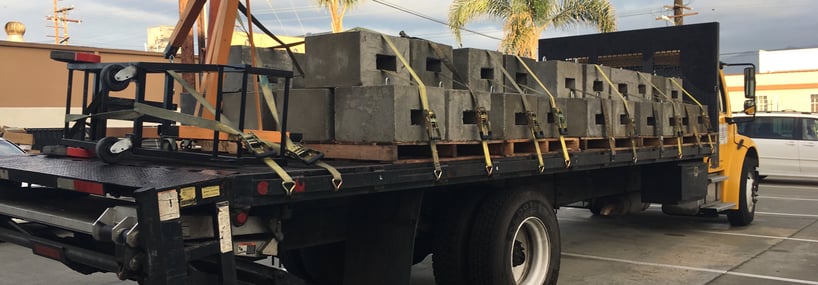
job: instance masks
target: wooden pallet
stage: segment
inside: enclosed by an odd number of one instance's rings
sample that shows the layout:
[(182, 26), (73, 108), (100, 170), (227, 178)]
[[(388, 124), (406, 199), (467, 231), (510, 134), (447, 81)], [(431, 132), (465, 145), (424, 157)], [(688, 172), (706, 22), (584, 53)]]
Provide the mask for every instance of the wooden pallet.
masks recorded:
[[(509, 140), (505, 141), (505, 147), (503, 155), (506, 156), (514, 156), (535, 154), (536, 150), (534, 145), (530, 139), (517, 139), (515, 140)], [(549, 138), (545, 139), (538, 139), (537, 142), (540, 146), (541, 153), (560, 152), (562, 148), (560, 140), (557, 138)], [(572, 152), (581, 150), (579, 138), (565, 138), (566, 146), (567, 150)]]
[[(677, 140), (677, 137), (669, 136), (664, 137), (643, 137), (644, 146), (648, 146), (657, 147), (662, 146), (669, 147), (673, 147), (679, 144), (679, 140)], [(682, 136), (681, 145), (693, 145), (697, 143), (696, 136), (692, 135)], [(704, 135), (700, 135), (700, 142), (703, 144), (708, 144), (709, 142), (707, 134), (702, 134)], [(711, 134), (715, 144), (718, 144), (717, 139), (716, 134)]]
[[(308, 144), (307, 147), (323, 152), (326, 158), (377, 161), (386, 161), (399, 163), (431, 161), (431, 151), (428, 143), (399, 143), (392, 144)], [(467, 142), (439, 142), (437, 146), (439, 157), (444, 161), (475, 159), (483, 158), (483, 152), (482, 143), (475, 141)], [(489, 151), (492, 157), (530, 155), (537, 152), (531, 140), (523, 139), (516, 140), (493, 140), (488, 142)], [(542, 153), (555, 152), (561, 151), (560, 139), (550, 138), (537, 140)], [(579, 139), (575, 138), (566, 138), (566, 146), (569, 151), (580, 151)]]

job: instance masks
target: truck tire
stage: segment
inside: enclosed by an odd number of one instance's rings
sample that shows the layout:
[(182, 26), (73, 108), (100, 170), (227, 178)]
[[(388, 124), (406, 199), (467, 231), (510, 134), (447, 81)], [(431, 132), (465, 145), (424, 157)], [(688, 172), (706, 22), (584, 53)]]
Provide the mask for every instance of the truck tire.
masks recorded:
[(469, 238), (472, 226), (471, 222), (475, 214), (477, 207), (483, 196), (481, 193), (467, 193), (462, 195), (465, 198), (458, 200), (456, 199), (452, 200), (454, 204), (448, 211), (440, 215), (441, 219), (435, 223), (434, 239), (432, 261), (435, 284), (462, 285), (467, 285), (468, 251)]
[(747, 157), (743, 163), (742, 170), (739, 193), (739, 210), (730, 210), (726, 213), (729, 223), (733, 226), (745, 226), (750, 224), (754, 219), (754, 215), (756, 207), (759, 177), (757, 170), (758, 164), (757, 159), (753, 157)]
[(560, 263), (560, 237), (558, 225), (554, 210), (543, 194), (530, 190), (514, 190), (512, 191), (498, 191), (485, 199), (474, 219), (469, 245), (469, 284), (502, 285), (525, 284), (557, 284)]

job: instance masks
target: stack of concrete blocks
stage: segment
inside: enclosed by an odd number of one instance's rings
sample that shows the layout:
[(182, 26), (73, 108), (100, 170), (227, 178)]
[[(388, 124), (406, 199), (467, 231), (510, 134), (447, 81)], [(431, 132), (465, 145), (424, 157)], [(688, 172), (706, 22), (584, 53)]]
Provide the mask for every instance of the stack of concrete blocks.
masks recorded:
[[(468, 90), (472, 91), (479, 99), (480, 105), (488, 110), (489, 121), (491, 125), (492, 139), (508, 139), (527, 138), (522, 130), (527, 126), (519, 126), (514, 124), (513, 115), (515, 106), (519, 105), (516, 111), (521, 112), (522, 104), (518, 96), (515, 101), (511, 98), (515, 96), (505, 94), (503, 90), (513, 90), (514, 87), (504, 88), (504, 76), (502, 72), (503, 64), (503, 56), (500, 52), (469, 48), (453, 49), (452, 57), (457, 79), (453, 84), (454, 90), (448, 92), (450, 104), (446, 107), (450, 119), (457, 120), (448, 122), (450, 128), (469, 120), (466, 116), (473, 115), (468, 111), (461, 113), (451, 113), (460, 110), (473, 110), (471, 100)], [(466, 132), (449, 132), (449, 140), (467, 140), (474, 137), (471, 133), (478, 135), (474, 126), (462, 125), (467, 128)], [(453, 104), (460, 101), (466, 105)]]
[[(675, 131), (677, 123), (676, 120), (681, 120), (681, 129), (682, 135), (688, 135), (692, 134), (686, 108), (682, 102), (683, 93), (677, 85), (672, 82), (670, 78), (662, 76), (654, 75), (652, 81), (654, 87), (654, 97), (657, 103), (654, 103), (654, 107), (661, 115), (662, 135), (667, 136), (675, 136), (679, 135)], [(684, 84), (682, 80), (678, 78), (672, 78), (680, 85)]]
[[(432, 56), (423, 53), (423, 66), (405, 66), (398, 55), (411, 62), (409, 39), (387, 36), (396, 47), (397, 53), (389, 45), (382, 34), (365, 31), (352, 31), (340, 33), (311, 36), (306, 38), (307, 59), (306, 64), (308, 72), (305, 77), (304, 82), (307, 88), (333, 88), (327, 95), (330, 99), (328, 107), (334, 129), (334, 141), (345, 143), (407, 143), (428, 141), (424, 116), (417, 84), (412, 82), (409, 71), (410, 67), (422, 77), (432, 76), (436, 79), (422, 79), (445, 83), (446, 75), (433, 69), (427, 73), (426, 60)], [(436, 113), (441, 136), (445, 136), (445, 127), (441, 122), (445, 117), (444, 88), (427, 85), (426, 91), (430, 109)], [(420, 53), (415, 59), (420, 59)]]
[[(582, 69), (582, 76), (575, 81), (580, 87), (576, 90), (569, 90), (567, 85), (563, 88), (557, 88), (557, 92), (558, 96), (557, 103), (566, 118), (568, 133), (567, 135), (571, 137), (602, 137), (608, 135), (606, 125), (606, 119), (604, 116), (603, 108), (610, 110), (613, 102), (610, 98), (610, 87), (602, 76), (593, 65), (581, 65)], [(567, 76), (579, 70), (575, 66), (569, 63), (545, 64), (556, 67), (554, 72), (562, 72), (561, 68), (567, 68)], [(552, 76), (544, 76), (547, 78), (552, 77), (556, 77), (556, 83), (559, 87), (559, 81), (569, 81), (570, 77)], [(603, 67), (603, 71), (607, 71), (611, 68)], [(548, 116), (553, 118), (553, 113)]]
[(453, 89), (454, 74), (452, 68), (455, 64), (452, 47), (447, 45), (432, 42), (420, 39), (410, 39), (410, 65), (421, 79), (424, 85), (444, 89), (444, 102), (441, 109), (441, 105), (432, 105), (431, 101), (429, 106), (437, 112), (438, 122), (446, 131), (443, 140), (457, 142), (480, 141), (479, 122), (475, 109), (481, 107), (489, 111), (491, 110), (490, 93), (486, 91), (473, 91), (474, 99), (467, 89)]
[[(630, 135), (627, 131), (629, 120), (633, 120), (634, 131), (633, 135), (640, 136), (650, 136), (654, 135), (654, 126), (647, 120), (653, 116), (653, 105), (640, 91), (640, 76), (637, 72), (625, 69), (611, 68), (608, 76), (616, 87), (612, 92), (612, 98), (613, 102), (611, 110), (611, 120), (613, 127), (613, 135), (616, 137), (625, 137)], [(626, 103), (629, 109), (624, 108)]]

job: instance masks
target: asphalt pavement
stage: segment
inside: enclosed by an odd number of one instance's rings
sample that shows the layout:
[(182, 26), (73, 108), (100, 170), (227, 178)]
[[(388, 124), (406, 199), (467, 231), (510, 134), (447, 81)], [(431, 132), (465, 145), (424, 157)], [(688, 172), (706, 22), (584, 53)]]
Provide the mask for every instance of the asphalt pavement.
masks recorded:
[[(659, 284), (766, 285), (805, 284), (818, 285), (818, 180), (790, 180), (770, 178), (761, 183), (759, 201), (754, 223), (747, 227), (731, 227), (724, 216), (713, 218), (667, 216), (656, 205), (643, 212), (619, 217), (597, 217), (585, 209), (561, 208), (558, 215), (562, 239), (562, 261), (559, 284)], [(137, 284), (120, 281), (112, 274), (98, 274), (84, 275), (74, 272), (57, 262), (33, 255), (31, 250), (3, 242), (0, 246), (0, 284), (65, 284), (70, 285)], [(412, 285), (430, 285), (434, 284), (431, 257), (412, 268)]]

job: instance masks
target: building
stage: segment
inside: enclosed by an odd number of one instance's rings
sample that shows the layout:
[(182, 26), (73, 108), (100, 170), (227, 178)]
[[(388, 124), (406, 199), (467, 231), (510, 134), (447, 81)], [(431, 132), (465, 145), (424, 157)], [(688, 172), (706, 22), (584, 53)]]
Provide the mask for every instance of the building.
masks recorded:
[[(818, 48), (781, 50), (773, 51), (759, 51), (759, 64), (756, 79), (757, 84), (756, 91), (758, 111), (783, 111), (818, 112)], [(731, 104), (734, 112), (741, 111), (743, 104), (743, 74), (733, 74), (726, 77)]]

